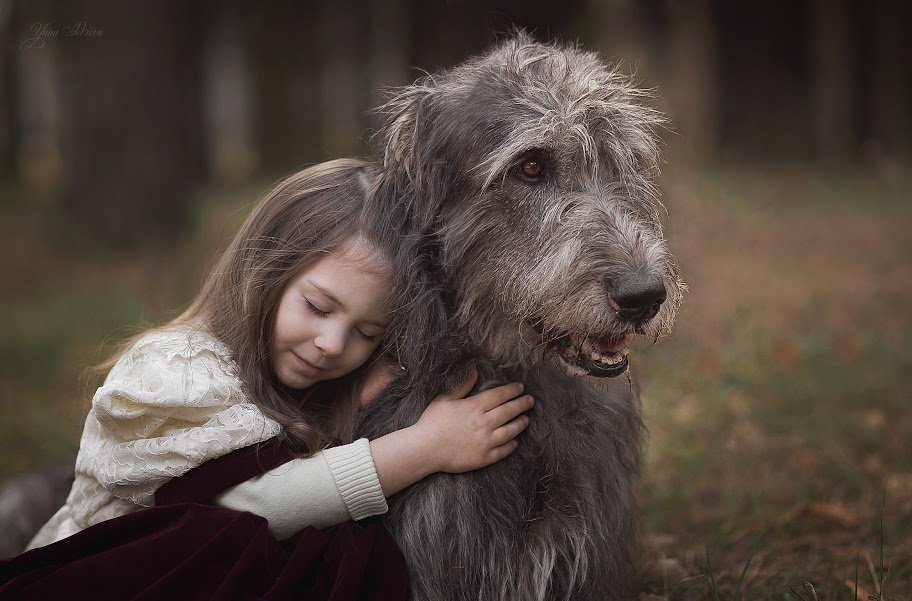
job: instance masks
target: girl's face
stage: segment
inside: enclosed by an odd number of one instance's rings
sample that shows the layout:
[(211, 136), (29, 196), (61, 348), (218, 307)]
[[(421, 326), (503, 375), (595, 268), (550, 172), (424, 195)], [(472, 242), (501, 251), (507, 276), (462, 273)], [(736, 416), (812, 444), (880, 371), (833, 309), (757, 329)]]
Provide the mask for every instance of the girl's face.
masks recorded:
[[(390, 293), (392, 268), (387, 261), (377, 259), (381, 255), (368, 241), (355, 237), (304, 270), (292, 279), (280, 298), (272, 339), (271, 354), (272, 368), (280, 381), (292, 389), (303, 389), (317, 382), (341, 377), (362, 365), (378, 345), (388, 324), (388, 301)], [(383, 269), (378, 269), (378, 263), (387, 263)]]

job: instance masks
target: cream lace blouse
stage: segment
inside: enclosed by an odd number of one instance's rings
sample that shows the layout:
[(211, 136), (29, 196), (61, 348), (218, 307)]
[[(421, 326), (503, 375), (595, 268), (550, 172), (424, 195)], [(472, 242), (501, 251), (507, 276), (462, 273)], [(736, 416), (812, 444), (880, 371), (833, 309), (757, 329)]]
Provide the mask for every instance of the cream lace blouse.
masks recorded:
[[(34, 537), (28, 549), (49, 544), (102, 521), (153, 505), (156, 488), (211, 459), (276, 436), (282, 428), (246, 398), (229, 348), (204, 331), (189, 330), (149, 332), (118, 360), (94, 396), (84, 427), (75, 468), (75, 481), (65, 504)], [(297, 459), (229, 490), (219, 501), (223, 506), (264, 515), (278, 538), (285, 538), (309, 523), (322, 527), (387, 511), (367, 441), (363, 439), (349, 445), (329, 449), (307, 459)]]

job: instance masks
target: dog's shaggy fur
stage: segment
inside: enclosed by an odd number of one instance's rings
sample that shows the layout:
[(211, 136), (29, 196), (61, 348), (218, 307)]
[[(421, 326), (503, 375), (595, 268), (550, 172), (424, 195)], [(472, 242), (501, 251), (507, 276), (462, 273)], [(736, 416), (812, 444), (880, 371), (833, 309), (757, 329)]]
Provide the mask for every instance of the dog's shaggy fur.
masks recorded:
[(404, 248), (397, 262), (398, 288), (402, 308), (390, 329), (391, 348), (406, 368), (406, 375), (360, 416), (359, 434), (374, 437), (415, 423), (431, 399), (463, 380), (472, 364), (480, 369), (479, 389), (521, 380), (537, 402), (517, 450), (504, 461), (471, 473), (433, 475), (394, 497), (385, 521), (407, 557), (414, 601), (463, 600), (529, 601), (549, 599), (600, 600), (625, 597), (637, 519), (631, 481), (638, 472), (644, 431), (638, 399), (627, 377), (610, 377), (624, 372), (624, 336), (635, 332), (656, 338), (670, 327), (684, 288), (662, 234), (654, 180), (658, 167), (657, 129), (662, 120), (628, 78), (577, 48), (536, 43), (522, 32), (486, 54), (397, 91), (381, 109), (383, 172), (369, 210), (400, 231)]

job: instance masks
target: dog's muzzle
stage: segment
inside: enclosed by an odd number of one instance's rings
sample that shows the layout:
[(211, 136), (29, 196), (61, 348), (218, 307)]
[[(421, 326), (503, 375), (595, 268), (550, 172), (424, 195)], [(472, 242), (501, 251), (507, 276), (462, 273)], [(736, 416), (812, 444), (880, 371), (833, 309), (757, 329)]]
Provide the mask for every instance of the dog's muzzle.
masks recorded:
[(584, 336), (571, 333), (567, 333), (549, 342), (548, 347), (564, 362), (572, 368), (580, 369), (588, 375), (596, 377), (615, 377), (624, 373), (628, 368), (628, 346), (634, 335), (630, 334), (619, 337), (600, 337)]

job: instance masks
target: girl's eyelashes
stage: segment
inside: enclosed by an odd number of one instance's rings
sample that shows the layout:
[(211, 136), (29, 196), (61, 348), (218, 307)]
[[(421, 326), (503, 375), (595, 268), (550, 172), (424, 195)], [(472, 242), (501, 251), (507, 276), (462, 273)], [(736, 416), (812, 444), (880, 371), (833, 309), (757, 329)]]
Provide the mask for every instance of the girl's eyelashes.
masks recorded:
[(311, 312), (320, 316), (324, 316), (329, 314), (329, 311), (324, 311), (320, 309), (313, 304), (307, 299), (305, 298), (306, 305)]
[[(305, 297), (304, 300), (309, 311), (320, 317), (324, 317), (330, 314), (330, 312), (322, 310)], [(381, 336), (381, 334), (373, 335), (369, 335), (358, 329), (357, 332), (365, 341), (372, 343), (377, 341)]]
[[(304, 300), (309, 311), (321, 317), (327, 316), (331, 312), (322, 310), (313, 304), (312, 302), (305, 298)], [(380, 335), (369, 335), (357, 329), (359, 335), (366, 341), (372, 343), (377, 341), (380, 337)]]
[(358, 332), (366, 341), (371, 342), (375, 342), (379, 337), (379, 335), (368, 335), (358, 330)]

